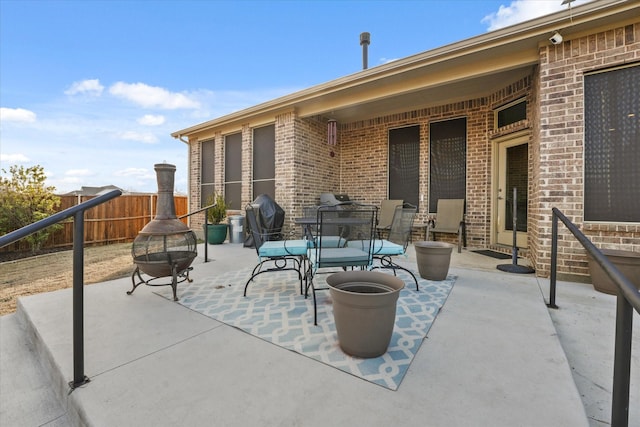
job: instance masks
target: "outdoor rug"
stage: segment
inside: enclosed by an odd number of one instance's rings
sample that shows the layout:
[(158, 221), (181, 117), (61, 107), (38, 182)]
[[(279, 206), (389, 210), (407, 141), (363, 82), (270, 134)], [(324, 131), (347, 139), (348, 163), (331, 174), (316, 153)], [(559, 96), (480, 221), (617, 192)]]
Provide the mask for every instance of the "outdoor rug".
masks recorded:
[(498, 259), (510, 259), (511, 255), (506, 254), (491, 250), (473, 250), (472, 252), (487, 256)]
[[(211, 277), (193, 277), (195, 282), (178, 286), (179, 304), (272, 343), (389, 389), (396, 391), (454, 284), (457, 277), (450, 275), (443, 281), (430, 281), (418, 278), (420, 290), (416, 291), (414, 282), (407, 273), (398, 270), (398, 276), (404, 280), (406, 285), (399, 297), (394, 330), (388, 352), (379, 357), (366, 359), (349, 356), (342, 352), (338, 344), (329, 290), (318, 290), (318, 326), (313, 325), (313, 300), (300, 295), (299, 282), (295, 273), (290, 271), (265, 273), (257, 277), (249, 286), (246, 297), (243, 296), (244, 286), (252, 270), (246, 269)], [(166, 287), (155, 292), (172, 301), (171, 290)], [(325, 287), (324, 278), (328, 275), (322, 274), (317, 277), (317, 287)]]

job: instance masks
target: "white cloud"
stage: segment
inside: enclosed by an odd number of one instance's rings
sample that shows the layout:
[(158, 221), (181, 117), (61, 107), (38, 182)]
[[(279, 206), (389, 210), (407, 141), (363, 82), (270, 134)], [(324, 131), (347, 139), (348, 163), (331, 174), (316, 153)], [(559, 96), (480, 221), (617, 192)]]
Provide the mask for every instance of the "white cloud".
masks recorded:
[(65, 176), (70, 177), (81, 177), (93, 175), (89, 169), (71, 169), (66, 171), (65, 172)]
[(104, 90), (104, 86), (101, 85), (98, 79), (91, 79), (87, 80), (79, 81), (73, 83), (64, 93), (67, 95), (86, 94), (92, 96), (100, 96)]
[[(498, 11), (484, 17), (481, 22), (488, 24), (488, 31), (492, 31), (552, 13), (562, 10), (568, 10), (568, 5), (562, 5), (561, 0), (513, 0), (509, 6), (500, 5)], [(573, 7), (593, 0), (576, 0), (570, 4)]]
[(137, 119), (137, 122), (142, 125), (149, 126), (156, 126), (164, 124), (166, 120), (164, 116), (160, 115), (144, 115), (144, 116)]
[(10, 122), (36, 122), (36, 114), (33, 112), (25, 109), (19, 108), (10, 108), (2, 107), (0, 110), (0, 120)]
[(132, 167), (116, 171), (112, 174), (115, 176), (134, 178), (143, 178), (147, 179), (156, 177), (155, 173), (145, 168), (135, 168)]
[(146, 108), (179, 109), (191, 109), (200, 108), (200, 103), (192, 99), (181, 93), (172, 93), (163, 88), (151, 86), (141, 83), (130, 84), (122, 82), (118, 82), (110, 87), (109, 91), (112, 95), (126, 99)]
[[(51, 179), (51, 185), (55, 186), (57, 188), (61, 186), (65, 187), (66, 188), (80, 186), (80, 184), (83, 184), (83, 179), (79, 177), (73, 176), (68, 176), (70, 177), (66, 177), (58, 179)], [(71, 189), (68, 190), (71, 191)]]
[(154, 134), (150, 133), (142, 133), (134, 131), (127, 131), (119, 133), (119, 136), (121, 139), (141, 142), (147, 144), (153, 144), (157, 142), (157, 138)]
[(26, 155), (18, 153), (14, 154), (8, 154), (0, 153), (0, 161), (3, 162), (11, 163), (15, 164), (16, 163), (25, 163), (29, 161), (29, 159)]

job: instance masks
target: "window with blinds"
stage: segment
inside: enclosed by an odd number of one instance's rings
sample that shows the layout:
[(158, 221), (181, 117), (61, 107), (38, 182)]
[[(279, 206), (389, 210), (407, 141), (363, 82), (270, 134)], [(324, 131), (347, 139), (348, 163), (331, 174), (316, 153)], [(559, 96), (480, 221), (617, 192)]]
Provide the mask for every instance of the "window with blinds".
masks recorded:
[(466, 118), (430, 123), (430, 155), (429, 164), (430, 168), (429, 179), (429, 213), (435, 213), (437, 209), (437, 200), (442, 199), (466, 199)]
[(253, 129), (253, 178), (252, 182), (253, 196), (253, 201), (258, 196), (265, 193), (275, 200), (275, 125), (271, 125)]
[(200, 185), (201, 207), (205, 207), (212, 201), (215, 190), (215, 140), (201, 141), (201, 174)]
[(393, 129), (389, 130), (389, 152), (388, 177), (389, 199), (394, 199), (403, 200), (416, 206), (419, 205), (419, 178), (420, 134), (420, 127), (416, 125), (408, 127)]
[(238, 210), (242, 208), (241, 204), (242, 176), (242, 133), (225, 136), (225, 182), (224, 184), (225, 192), (224, 196), (228, 209)]
[(584, 81), (585, 111), (584, 121), (585, 125), (584, 159), (585, 165), (584, 196), (584, 221), (627, 222), (640, 222), (640, 66), (636, 65), (585, 75)]

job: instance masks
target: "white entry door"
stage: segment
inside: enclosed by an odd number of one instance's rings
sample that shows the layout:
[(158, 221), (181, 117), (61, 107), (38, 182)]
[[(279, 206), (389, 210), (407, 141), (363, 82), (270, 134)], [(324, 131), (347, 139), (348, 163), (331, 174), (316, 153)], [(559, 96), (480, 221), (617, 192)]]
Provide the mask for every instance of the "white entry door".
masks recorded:
[[(494, 219), (495, 229), (495, 243), (512, 246), (514, 238), (514, 212), (516, 221), (516, 245), (520, 248), (527, 248), (527, 222), (529, 157), (528, 152), (528, 135), (525, 135), (497, 142), (496, 158), (497, 170), (495, 196), (495, 215)], [(514, 187), (516, 191), (516, 205), (514, 210)]]

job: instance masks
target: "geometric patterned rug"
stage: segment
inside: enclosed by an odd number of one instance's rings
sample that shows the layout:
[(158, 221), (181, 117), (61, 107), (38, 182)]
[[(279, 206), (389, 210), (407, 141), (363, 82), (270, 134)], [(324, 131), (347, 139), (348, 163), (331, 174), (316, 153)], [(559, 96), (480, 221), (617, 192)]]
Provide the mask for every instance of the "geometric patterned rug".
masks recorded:
[[(396, 320), (390, 344), (386, 353), (376, 358), (360, 358), (347, 355), (339, 348), (329, 291), (317, 291), (318, 307), (318, 326), (313, 325), (313, 298), (305, 299), (299, 292), (299, 282), (295, 273), (291, 271), (265, 273), (257, 277), (249, 286), (246, 297), (243, 296), (244, 286), (250, 275), (250, 268), (214, 276), (196, 278), (192, 283), (184, 282), (178, 286), (179, 303), (190, 309), (272, 343), (389, 389), (397, 390), (409, 367), (452, 288), (457, 277), (450, 275), (443, 281), (422, 280), (416, 271), (420, 290), (416, 291), (414, 282), (406, 272), (398, 271), (398, 276), (405, 281), (405, 287), (401, 292), (397, 303)], [(157, 289), (157, 294), (171, 300), (172, 296), (170, 286)], [(319, 287), (324, 287), (323, 274), (317, 277)], [(392, 273), (383, 269), (377, 271)]]

